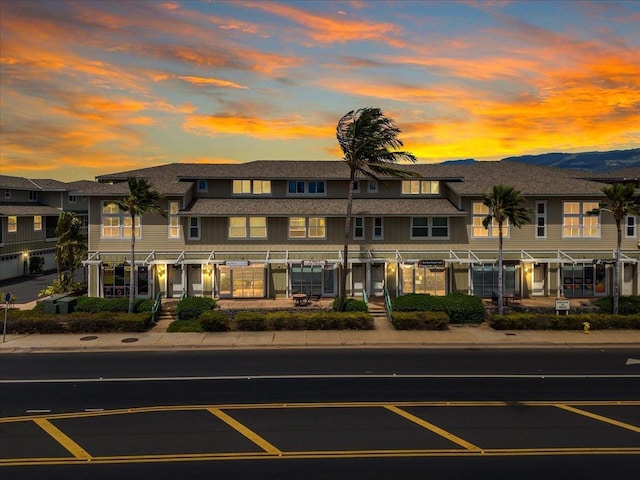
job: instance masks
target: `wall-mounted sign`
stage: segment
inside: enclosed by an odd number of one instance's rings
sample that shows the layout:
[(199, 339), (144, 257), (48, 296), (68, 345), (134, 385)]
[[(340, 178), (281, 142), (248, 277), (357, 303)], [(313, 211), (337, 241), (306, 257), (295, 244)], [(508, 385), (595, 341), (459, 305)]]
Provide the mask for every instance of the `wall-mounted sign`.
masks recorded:
[(225, 262), (225, 265), (229, 267), (245, 267), (249, 265), (249, 261), (245, 260), (230, 260)]
[(434, 260), (422, 259), (424, 260), (419, 260), (418, 265), (422, 267), (444, 267), (445, 263), (444, 260)]

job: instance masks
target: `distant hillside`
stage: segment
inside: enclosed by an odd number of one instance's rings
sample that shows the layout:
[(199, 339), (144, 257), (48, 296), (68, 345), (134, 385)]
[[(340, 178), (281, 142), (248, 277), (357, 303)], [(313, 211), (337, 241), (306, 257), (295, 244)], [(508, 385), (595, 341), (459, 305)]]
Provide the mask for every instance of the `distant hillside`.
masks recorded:
[(640, 167), (640, 148), (635, 149), (599, 152), (569, 153), (552, 153), (537, 155), (529, 155), (505, 158), (501, 161), (514, 161), (524, 163), (561, 168), (576, 169), (601, 173), (605, 173), (632, 167)]

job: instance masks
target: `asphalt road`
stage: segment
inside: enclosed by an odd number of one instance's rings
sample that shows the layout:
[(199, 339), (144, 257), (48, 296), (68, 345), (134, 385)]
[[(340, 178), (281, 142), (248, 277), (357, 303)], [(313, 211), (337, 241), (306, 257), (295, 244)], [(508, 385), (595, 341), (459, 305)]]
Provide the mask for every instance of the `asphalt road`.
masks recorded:
[(640, 351), (621, 349), (549, 349), (543, 350), (344, 350), (106, 353), (5, 355), (0, 364), (1, 411), (0, 426), (0, 476), (6, 471), (6, 478), (215, 478), (400, 478), (633, 478), (640, 465), (640, 363)]

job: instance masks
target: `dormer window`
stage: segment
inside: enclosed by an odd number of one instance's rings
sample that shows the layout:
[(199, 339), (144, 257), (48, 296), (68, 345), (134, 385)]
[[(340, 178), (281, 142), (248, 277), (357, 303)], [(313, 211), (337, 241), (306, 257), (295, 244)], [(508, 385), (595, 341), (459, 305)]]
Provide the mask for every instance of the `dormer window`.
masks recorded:
[(440, 192), (440, 181), (409, 180), (403, 180), (402, 183), (402, 195), (438, 195)]
[(233, 195), (271, 195), (271, 181), (267, 180), (233, 180)]
[(36, 202), (38, 199), (38, 191), (29, 191), (29, 201), (32, 202)]
[(197, 181), (197, 191), (200, 192), (208, 192), (208, 184), (207, 180), (202, 179)]
[(312, 181), (296, 180), (292, 180), (288, 182), (288, 194), (298, 195), (296, 194), (325, 195), (326, 193), (326, 186), (325, 181)]

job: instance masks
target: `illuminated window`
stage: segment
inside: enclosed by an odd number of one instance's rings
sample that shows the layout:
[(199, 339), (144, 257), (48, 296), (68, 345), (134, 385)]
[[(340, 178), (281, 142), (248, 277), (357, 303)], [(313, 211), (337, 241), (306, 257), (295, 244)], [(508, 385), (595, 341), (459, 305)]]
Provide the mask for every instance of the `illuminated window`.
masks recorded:
[(598, 202), (567, 201), (563, 203), (563, 238), (589, 238), (600, 237), (600, 215), (587, 215), (588, 212), (599, 207)]
[(402, 183), (402, 195), (438, 195), (440, 192), (440, 181), (409, 180), (403, 180)]
[[(127, 238), (131, 237), (132, 229), (132, 223), (130, 215), (120, 210), (117, 205), (104, 202), (102, 209), (102, 221), (101, 236), (104, 238)], [(137, 238), (141, 237), (141, 217), (136, 215), (135, 220), (134, 231)]]
[(179, 213), (179, 201), (169, 201), (168, 218), (168, 227), (169, 231), (168, 236), (172, 239), (176, 239), (180, 238), (180, 225), (178, 213)]
[(266, 217), (229, 217), (229, 238), (266, 238), (267, 236)]
[(17, 232), (17, 216), (9, 216), (8, 219), (8, 231), (9, 233), (13, 233)]
[(34, 227), (34, 231), (41, 231), (42, 229), (42, 216), (37, 215), (33, 217)]
[[(483, 221), (487, 216), (490, 210), (483, 203), (475, 202), (472, 207), (472, 237), (479, 238), (497, 238), (499, 235), (498, 222), (494, 219), (487, 230), (483, 225)], [(503, 237), (509, 237), (509, 224), (508, 220), (504, 220), (502, 228), (502, 233)]]
[(289, 238), (295, 239), (312, 238), (326, 238), (326, 222), (324, 217), (291, 217), (289, 220)]
[(271, 181), (267, 180), (233, 180), (233, 195), (271, 195)]

